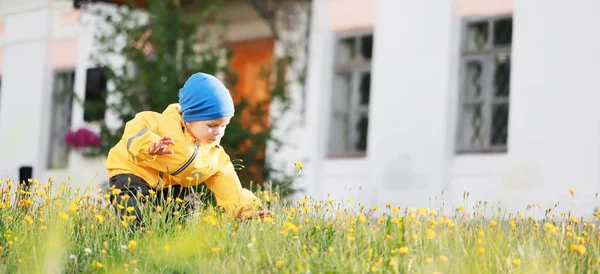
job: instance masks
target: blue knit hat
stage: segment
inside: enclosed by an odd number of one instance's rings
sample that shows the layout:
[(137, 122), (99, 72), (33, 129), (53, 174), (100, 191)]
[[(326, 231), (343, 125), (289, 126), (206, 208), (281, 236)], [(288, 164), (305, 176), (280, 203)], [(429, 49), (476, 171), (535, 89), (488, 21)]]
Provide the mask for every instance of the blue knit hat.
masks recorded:
[(184, 122), (190, 122), (202, 120), (211, 120), (234, 115), (234, 106), (233, 101), (228, 89), (214, 76), (203, 73), (196, 73), (189, 78), (179, 92), (179, 103)]

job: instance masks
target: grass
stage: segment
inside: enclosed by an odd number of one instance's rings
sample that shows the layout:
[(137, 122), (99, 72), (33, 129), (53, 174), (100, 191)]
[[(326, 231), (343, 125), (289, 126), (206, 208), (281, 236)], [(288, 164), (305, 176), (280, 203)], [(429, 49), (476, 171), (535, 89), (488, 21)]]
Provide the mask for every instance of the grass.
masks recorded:
[(191, 217), (165, 219), (168, 209), (155, 210), (144, 216), (145, 228), (132, 229), (132, 220), (119, 218), (107, 204), (108, 190), (90, 188), (81, 191), (32, 180), (30, 190), (19, 190), (13, 181), (3, 181), (0, 186), (0, 273), (285, 273), (409, 273), (598, 273), (600, 261), (599, 233), (595, 216), (585, 219), (576, 219), (568, 214), (546, 209), (544, 218), (539, 220), (529, 216), (536, 206), (529, 207), (522, 212), (509, 213), (499, 209), (489, 218), (484, 217), (487, 203), (479, 202), (471, 208), (458, 207), (449, 210), (422, 208), (398, 208), (390, 204), (368, 209), (353, 201), (315, 201), (309, 197), (293, 203), (284, 202), (273, 191), (260, 191), (257, 195), (263, 199), (273, 213), (272, 217), (241, 222), (232, 220), (217, 207), (207, 206)]

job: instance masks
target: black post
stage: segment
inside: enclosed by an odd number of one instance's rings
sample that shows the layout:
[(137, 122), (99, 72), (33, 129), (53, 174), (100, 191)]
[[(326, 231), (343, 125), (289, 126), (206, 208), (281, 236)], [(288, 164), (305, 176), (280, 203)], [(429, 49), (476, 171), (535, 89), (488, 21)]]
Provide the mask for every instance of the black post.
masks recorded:
[(20, 167), (19, 168), (19, 184), (24, 184), (25, 186), (29, 186), (30, 184), (27, 180), (32, 179), (33, 175), (32, 174), (33, 168), (30, 166), (22, 166)]

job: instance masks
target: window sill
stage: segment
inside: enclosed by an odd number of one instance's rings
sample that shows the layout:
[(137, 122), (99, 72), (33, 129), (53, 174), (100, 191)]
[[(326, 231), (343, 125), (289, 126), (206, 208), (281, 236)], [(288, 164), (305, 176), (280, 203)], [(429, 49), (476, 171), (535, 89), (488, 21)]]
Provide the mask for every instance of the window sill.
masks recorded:
[(366, 152), (346, 152), (348, 153), (333, 154), (329, 154), (327, 157), (327, 159), (351, 159), (356, 158), (360, 159), (362, 158), (366, 158), (367, 155)]
[(506, 147), (498, 147), (500, 148), (496, 148), (476, 149), (459, 149), (455, 151), (456, 156), (465, 155), (501, 155), (509, 153)]

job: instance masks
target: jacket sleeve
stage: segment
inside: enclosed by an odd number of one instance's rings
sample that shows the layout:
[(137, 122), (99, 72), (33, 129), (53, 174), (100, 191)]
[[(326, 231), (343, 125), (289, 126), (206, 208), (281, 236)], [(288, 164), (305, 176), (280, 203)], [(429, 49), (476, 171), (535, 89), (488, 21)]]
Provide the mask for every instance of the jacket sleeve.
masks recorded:
[(125, 144), (127, 153), (128, 153), (134, 163), (139, 164), (152, 162), (156, 159), (156, 155), (151, 155), (149, 149), (151, 145), (159, 140), (160, 136), (154, 133), (158, 128), (158, 122), (151, 112), (140, 112), (131, 120), (126, 123), (123, 135), (121, 141)]
[(205, 181), (206, 185), (215, 195), (218, 205), (223, 207), (228, 214), (233, 218), (238, 218), (243, 211), (253, 209), (261, 205), (260, 201), (250, 190), (242, 188), (241, 184), (233, 165), (230, 160), (229, 156), (223, 151), (221, 157), (222, 158), (219, 171)]

